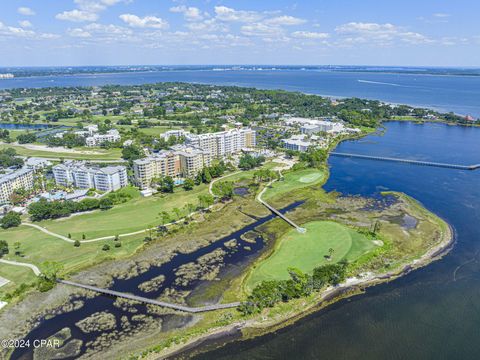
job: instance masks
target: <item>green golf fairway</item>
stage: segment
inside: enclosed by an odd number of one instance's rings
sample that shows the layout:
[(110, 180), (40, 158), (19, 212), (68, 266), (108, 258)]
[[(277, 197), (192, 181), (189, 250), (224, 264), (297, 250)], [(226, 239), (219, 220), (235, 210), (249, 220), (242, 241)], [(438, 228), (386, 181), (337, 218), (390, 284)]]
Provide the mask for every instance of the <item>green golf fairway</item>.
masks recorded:
[[(293, 229), (288, 232), (280, 241), (280, 243), (271, 256), (259, 264), (252, 272), (247, 281), (247, 287), (252, 289), (260, 282), (266, 280), (277, 280), (288, 279), (288, 275), (287, 268), (294, 267), (306, 272), (310, 272), (316, 267), (321, 265), (335, 263), (345, 259), (349, 261), (353, 261), (376, 246), (368, 238), (345, 226), (331, 221), (313, 221), (302, 226), (308, 229), (306, 233), (302, 234)], [(325, 256), (329, 256), (329, 248), (334, 250), (330, 260)]]

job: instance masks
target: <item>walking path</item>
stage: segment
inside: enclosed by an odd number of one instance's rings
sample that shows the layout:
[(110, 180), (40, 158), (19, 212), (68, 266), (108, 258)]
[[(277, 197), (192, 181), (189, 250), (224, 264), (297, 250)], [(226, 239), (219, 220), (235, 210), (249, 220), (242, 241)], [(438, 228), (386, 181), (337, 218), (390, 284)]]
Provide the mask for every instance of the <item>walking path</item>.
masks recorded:
[(190, 313), (198, 313), (212, 311), (222, 309), (234, 308), (239, 306), (241, 302), (237, 302), (225, 304), (220, 304), (210, 305), (199, 307), (192, 307), (170, 303), (147, 298), (126, 293), (116, 291), (78, 283), (70, 281), (57, 279), (57, 282), (63, 284), (77, 287), (103, 294), (127, 299), (136, 301), (147, 304), (151, 304), (172, 309)]
[(216, 196), (213, 192), (213, 185), (217, 182), (224, 179), (232, 176), (242, 172), (243, 171), (239, 171), (232, 173), (216, 179), (210, 182), (209, 189), (209, 193), (213, 196), (215, 197)]
[(13, 261), (2, 259), (0, 259), (0, 263), (4, 263), (10, 265), (27, 267), (31, 269), (37, 277), (38, 276), (42, 273), (41, 272), (40, 269), (36, 266), (32, 264), (20, 262)]

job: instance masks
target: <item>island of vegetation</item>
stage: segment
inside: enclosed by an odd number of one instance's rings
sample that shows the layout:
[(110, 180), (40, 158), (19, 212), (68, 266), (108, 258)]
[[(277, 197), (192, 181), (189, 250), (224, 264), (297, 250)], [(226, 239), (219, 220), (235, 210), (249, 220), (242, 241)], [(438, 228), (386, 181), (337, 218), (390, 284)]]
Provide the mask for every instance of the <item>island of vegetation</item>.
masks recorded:
[[(9, 196), (6, 213), (0, 221), (0, 277), (10, 281), (0, 288), (1, 301), (8, 303), (0, 312), (0, 338), (28, 338), (40, 333), (62, 341), (60, 349), (30, 350), (36, 359), (72, 356), (145, 359), (163, 357), (225, 333), (239, 332), (245, 337), (255, 336), (287, 325), (306, 314), (373, 285), (393, 279), (442, 257), (451, 246), (454, 237), (449, 225), (404, 193), (389, 192), (370, 198), (327, 192), (322, 187), (329, 177), (328, 154), (341, 140), (361, 137), (376, 130), (383, 121), (407, 114), (423, 119), (430, 111), (358, 99), (336, 100), (290, 92), (185, 84), (157, 84), (140, 86), (68, 89), (64, 88), (11, 90), (5, 100), (16, 109), (3, 117), (11, 124), (55, 125), (54, 129), (16, 130), (5, 133), (0, 158), (3, 168), (27, 167), (31, 156), (42, 159), (33, 173), (31, 188), (19, 188)], [(138, 167), (155, 154), (183, 154), (178, 147), (199, 135), (246, 128), (257, 133), (255, 148), (221, 157), (179, 178), (166, 175), (149, 178), (147, 186)], [(237, 308), (192, 314), (119, 298), (104, 298), (93, 307), (97, 294), (86, 290), (55, 284), (58, 277), (81, 283), (116, 289), (172, 303), (192, 306), (241, 302)], [(91, 172), (124, 174), (130, 183), (105, 191), (95, 187), (79, 192), (74, 183), (63, 184), (55, 171), (70, 168), (67, 159), (89, 160), (80, 164)], [(318, 119), (301, 130), (327, 126), (296, 141), (303, 120)], [(303, 232), (270, 212), (265, 203), (285, 213)], [(86, 146), (114, 129), (114, 140)], [(14, 349), (4, 349), (4, 355), (10, 355)], [(170, 131), (177, 135), (161, 136)], [(294, 151), (288, 144), (299, 145)], [(17, 122), (10, 121), (15, 112)]]

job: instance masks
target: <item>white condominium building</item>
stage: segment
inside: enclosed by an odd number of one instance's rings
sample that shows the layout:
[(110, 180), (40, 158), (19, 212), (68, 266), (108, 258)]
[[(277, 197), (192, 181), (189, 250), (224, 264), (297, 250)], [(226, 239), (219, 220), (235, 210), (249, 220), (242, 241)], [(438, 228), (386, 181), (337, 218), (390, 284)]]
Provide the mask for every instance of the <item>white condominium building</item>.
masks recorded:
[(109, 130), (104, 134), (95, 134), (91, 136), (86, 137), (85, 141), (87, 146), (91, 147), (100, 145), (104, 143), (111, 142), (116, 142), (121, 140), (121, 137), (117, 129), (111, 129), (113, 130)]
[(170, 130), (160, 135), (160, 137), (166, 140), (173, 136), (177, 138), (184, 136), (185, 136), (190, 133), (182, 129), (177, 129), (175, 130)]
[(9, 202), (10, 197), (16, 189), (21, 189), (29, 190), (33, 189), (34, 179), (33, 175), (35, 170), (24, 167), (24, 168), (0, 175), (0, 204), (5, 204)]
[(57, 165), (53, 167), (53, 172), (56, 183), (62, 186), (72, 186), (83, 189), (88, 189), (93, 188), (105, 192), (117, 190), (128, 185), (128, 180), (125, 166), (91, 167), (86, 166), (84, 162), (69, 161), (62, 164)]
[(288, 139), (282, 139), (283, 145), (283, 147), (289, 150), (304, 152), (308, 151), (308, 149), (312, 146), (311, 142), (307, 140), (305, 135), (295, 135)]
[(252, 148), (256, 146), (256, 132), (251, 129), (235, 129), (226, 131), (214, 133), (200, 134), (186, 134), (186, 144), (209, 152), (214, 157), (222, 157), (239, 152), (244, 148)]

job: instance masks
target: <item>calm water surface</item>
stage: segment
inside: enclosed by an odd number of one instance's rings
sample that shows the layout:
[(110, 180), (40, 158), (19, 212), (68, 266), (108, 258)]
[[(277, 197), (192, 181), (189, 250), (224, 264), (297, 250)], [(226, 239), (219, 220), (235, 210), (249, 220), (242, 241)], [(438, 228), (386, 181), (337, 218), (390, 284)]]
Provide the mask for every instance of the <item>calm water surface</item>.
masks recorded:
[(461, 114), (471, 114), (480, 117), (480, 77), (456, 76), (439, 76), (400, 74), (317, 71), (284, 70), (276, 71), (194, 71), (170, 71), (137, 73), (103, 74), (67, 76), (49, 76), (6, 79), (0, 80), (0, 89), (27, 87), (84, 86), (99, 86), (109, 84), (132, 85), (170, 81), (175, 81), (212, 84), (248, 86), (269, 89), (280, 89), (339, 97), (359, 97), (432, 108), (442, 111), (451, 111)]
[[(330, 158), (331, 176), (325, 188), (351, 194), (372, 195), (384, 190), (402, 191), (414, 197), (451, 224), (456, 231), (457, 242), (453, 250), (443, 259), (391, 283), (368, 289), (366, 294), (342, 301), (300, 321), (295, 325), (273, 334), (249, 341), (232, 343), (216, 351), (201, 355), (196, 359), (433, 359), (480, 359), (480, 173), (365, 160)], [(342, 143), (339, 147), (340, 151), (405, 157), (464, 164), (480, 163), (480, 129), (456, 127), (438, 124), (418, 125), (407, 123), (389, 123), (384, 136), (370, 136), (362, 140)]]

